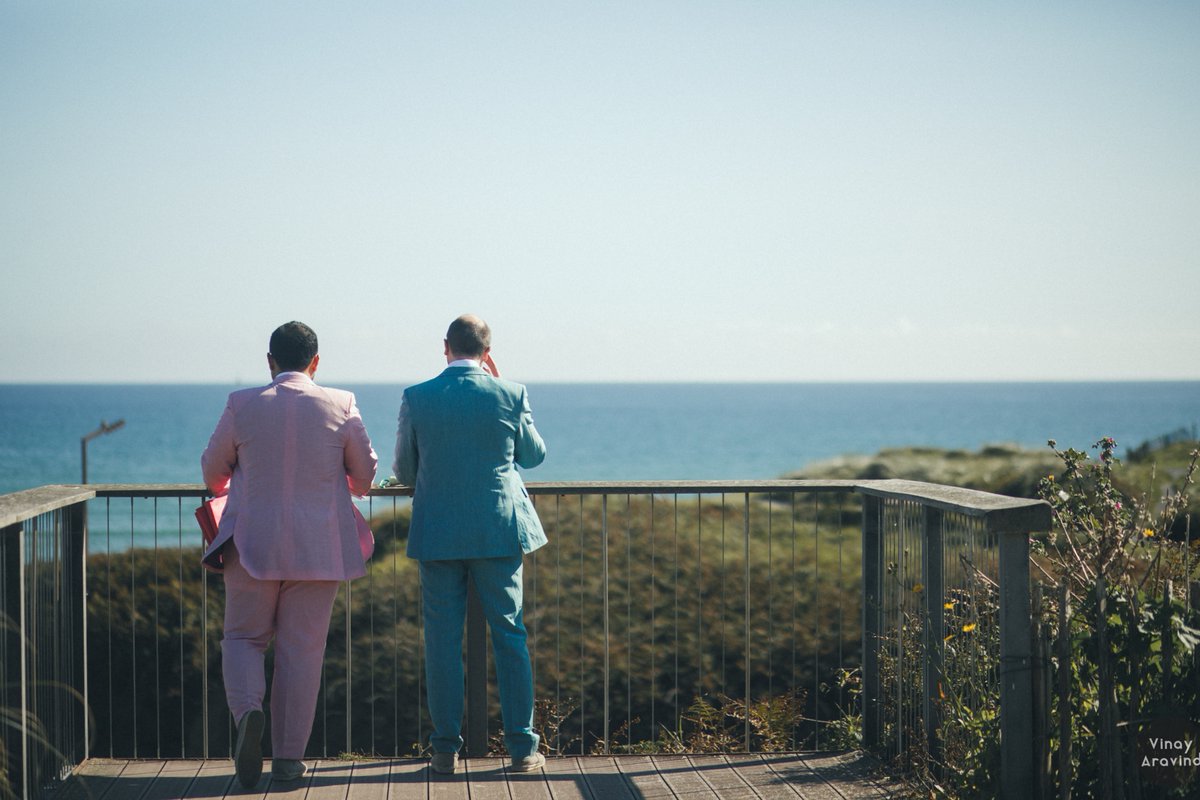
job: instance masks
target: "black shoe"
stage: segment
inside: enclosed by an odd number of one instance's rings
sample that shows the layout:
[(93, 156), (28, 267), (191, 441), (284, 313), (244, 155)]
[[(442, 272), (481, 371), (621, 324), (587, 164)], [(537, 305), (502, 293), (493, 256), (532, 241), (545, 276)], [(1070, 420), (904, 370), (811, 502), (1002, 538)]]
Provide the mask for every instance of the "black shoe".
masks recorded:
[(238, 723), (237, 736), (234, 757), (236, 774), (243, 787), (252, 788), (257, 784), (262, 774), (263, 762), (261, 748), (261, 739), (265, 722), (265, 716), (262, 710), (255, 709), (246, 713)]

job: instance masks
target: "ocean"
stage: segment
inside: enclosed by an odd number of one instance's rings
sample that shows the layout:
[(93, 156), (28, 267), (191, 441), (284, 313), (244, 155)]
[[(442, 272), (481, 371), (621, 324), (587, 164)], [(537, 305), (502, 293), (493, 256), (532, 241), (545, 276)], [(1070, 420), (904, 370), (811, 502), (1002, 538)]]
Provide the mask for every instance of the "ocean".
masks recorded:
[[(874, 453), (884, 447), (917, 445), (973, 449), (1000, 442), (1043, 448), (1051, 437), (1064, 446), (1086, 448), (1105, 435), (1127, 447), (1200, 422), (1200, 382), (1030, 383), (660, 384), (530, 384), (529, 393), (537, 427), (548, 444), (545, 464), (527, 473), (527, 481), (618, 480), (768, 479), (842, 453)], [(91, 441), (87, 450), (90, 483), (199, 483), (199, 457), (233, 387), (217, 385), (46, 385), (0, 384), (0, 494), (50, 483), (77, 483), (80, 479), (80, 439), (104, 421), (126, 420), (123, 428)], [(340, 387), (354, 391), (380, 460), (379, 478), (389, 474), (402, 384), (365, 384)]]

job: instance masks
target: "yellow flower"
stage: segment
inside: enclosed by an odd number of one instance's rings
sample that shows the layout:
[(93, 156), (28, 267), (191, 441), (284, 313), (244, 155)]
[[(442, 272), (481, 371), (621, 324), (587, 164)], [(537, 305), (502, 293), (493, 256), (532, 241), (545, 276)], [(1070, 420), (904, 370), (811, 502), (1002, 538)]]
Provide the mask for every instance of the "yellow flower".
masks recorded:
[(1152, 537), (1156, 534), (1152, 528), (1146, 528), (1143, 532), (1143, 537)]
[(918, 593), (922, 592), (924, 588), (924, 584), (918, 583), (913, 586), (912, 591)]
[(976, 627), (976, 623), (970, 623), (963, 625), (962, 630), (965, 634), (973, 631)]
[(1056, 477), (1052, 474), (1047, 475), (1047, 476), (1046, 480), (1050, 482), (1054, 482), (1055, 478)]
[(944, 604), (944, 609), (947, 610), (953, 610), (954, 606), (954, 602), (948, 602)]

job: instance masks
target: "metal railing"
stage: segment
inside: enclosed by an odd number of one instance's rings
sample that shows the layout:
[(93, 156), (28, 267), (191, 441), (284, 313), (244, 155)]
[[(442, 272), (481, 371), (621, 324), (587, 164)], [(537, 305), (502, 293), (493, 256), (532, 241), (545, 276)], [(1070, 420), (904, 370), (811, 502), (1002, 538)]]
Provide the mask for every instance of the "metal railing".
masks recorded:
[[(940, 717), (957, 659), (945, 626), (960, 624), (953, 603), (967, 592), (994, 592), (999, 614), (975, 621), (971, 643), (995, 643), (1006, 780), (1020, 786), (1032, 779), (1029, 652), (1028, 533), (1049, 526), (1045, 504), (904, 481), (733, 481), (528, 484), (551, 544), (526, 557), (526, 617), (538, 705), (536, 722), (553, 753), (578, 753), (703, 746), (734, 750), (818, 748), (831, 741), (829, 724), (861, 710), (864, 743), (899, 753), (916, 738), (935, 754), (953, 734)], [(6, 557), (5, 611), (39, 632), (57, 615), (73, 616), (76, 627), (60, 627), (73, 666), (49, 679), (76, 688), (94, 714), (94, 728), (49, 722), (67, 767), (89, 756), (175, 758), (229, 756), (233, 731), (220, 680), (221, 585), (198, 565), (200, 535), (191, 511), (206, 491), (197, 485), (95, 485), (43, 488), (37, 515), (29, 492), (0, 498), (5, 548), (20, 528), (23, 541), (51, 525), (39, 515), (52, 514), (61, 546), (77, 556)], [(377, 549), (366, 578), (344, 584), (335, 607), (310, 755), (409, 755), (419, 750), (430, 730), (423, 703), (424, 673), (418, 571), (403, 555), (408, 489), (373, 490), (363, 507), (376, 529)], [(468, 622), (467, 750), (483, 754), (499, 726), (494, 686), (489, 686), (485, 627), (476, 608)], [(47, 594), (13, 612), (13, 600), (52, 571), (65, 577)], [(17, 766), (10, 746), (9, 774), (44, 783), (33, 744)], [(45, 646), (9, 636), (24, 657), (4, 660), (6, 686), (17, 660), (30, 664)], [(861, 692), (845, 690), (845, 676), (861, 672)], [(26, 717), (45, 722), (40, 699)], [(14, 577), (26, 581), (19, 593), (8, 591)]]
[(0, 624), (0, 681), (4, 694), (0, 717), (3, 751), (0, 755), (0, 794), (32, 798), (39, 787), (62, 780), (88, 754), (87, 693), (84, 578), (85, 517), (83, 503), (92, 493), (75, 487), (45, 487), (0, 497)]

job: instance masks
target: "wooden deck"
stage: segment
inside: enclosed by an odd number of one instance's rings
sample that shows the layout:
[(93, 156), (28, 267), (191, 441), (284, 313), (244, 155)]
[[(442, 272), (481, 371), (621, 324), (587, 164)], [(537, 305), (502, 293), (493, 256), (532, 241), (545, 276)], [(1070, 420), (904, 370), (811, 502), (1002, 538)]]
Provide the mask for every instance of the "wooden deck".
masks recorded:
[(638, 800), (642, 798), (701, 800), (708, 798), (804, 798), (836, 800), (890, 797), (898, 792), (898, 785), (872, 773), (873, 762), (857, 754), (795, 753), (785, 754), (663, 756), (567, 757), (550, 759), (543, 771), (524, 774), (508, 774), (504, 758), (465, 759), (456, 775), (442, 776), (429, 772), (426, 761), (410, 759), (348, 761), (338, 760), (309, 761), (310, 771), (300, 781), (273, 783), (267, 771), (254, 790), (245, 790), (235, 781), (230, 760), (188, 761), (127, 761), (96, 759), (85, 762), (53, 796), (54, 800), (176, 800), (183, 798), (267, 797), (300, 800), (524, 800)]

